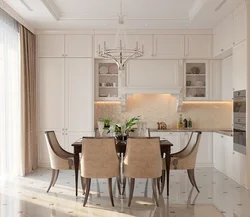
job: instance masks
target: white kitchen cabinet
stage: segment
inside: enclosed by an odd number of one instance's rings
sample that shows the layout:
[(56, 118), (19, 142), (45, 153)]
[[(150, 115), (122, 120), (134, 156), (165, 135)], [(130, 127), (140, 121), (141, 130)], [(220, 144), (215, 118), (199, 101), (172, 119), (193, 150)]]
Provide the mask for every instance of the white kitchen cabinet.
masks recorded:
[(234, 180), (245, 187), (247, 186), (247, 172), (246, 174), (247, 166), (247, 162), (246, 155), (240, 154), (242, 153), (234, 152), (233, 158), (233, 162)]
[(180, 78), (179, 61), (177, 60), (130, 60), (127, 66), (127, 74), (126, 72), (127, 77), (126, 79), (127, 83), (126, 86), (129, 87), (140, 87), (159, 88), (172, 87), (180, 85)]
[(190, 138), (191, 134), (191, 132), (180, 132), (180, 146), (181, 150), (185, 148)]
[(213, 166), (213, 133), (211, 132), (202, 132), (201, 137), (200, 143), (197, 155), (196, 164), (197, 166), (202, 167), (209, 167)]
[(224, 144), (225, 154), (225, 174), (229, 177), (233, 179), (234, 173), (235, 171), (233, 169), (234, 158), (233, 143), (233, 137), (229, 136), (224, 136), (223, 140)]
[(214, 53), (214, 57), (216, 57), (222, 55), (230, 50), (233, 46), (233, 16), (230, 14), (227, 18), (222, 21), (214, 30), (214, 39), (213, 37), (214, 47), (213, 51)]
[(93, 131), (94, 127), (93, 123), (94, 99), (92, 63), (92, 58), (38, 58), (38, 76), (37, 80), (38, 88), (38, 112), (38, 130), (39, 162), (39, 166), (49, 165), (47, 148), (44, 137), (44, 131), (51, 130), (55, 131), (61, 146), (66, 150), (72, 152), (72, 148), (71, 146), (72, 142), (85, 135), (93, 135)]
[(247, 33), (247, 15), (246, 8), (240, 8), (234, 12), (234, 44), (236, 45), (240, 43), (246, 39)]
[(233, 57), (232, 55), (222, 60), (221, 80), (221, 97), (223, 101), (230, 101), (232, 100), (233, 84), (232, 76), (233, 74)]
[(223, 140), (224, 136), (218, 133), (214, 133), (213, 136), (213, 141), (214, 159), (214, 164), (215, 168), (224, 173), (225, 173), (225, 147), (224, 142)]
[(183, 58), (184, 56), (184, 36), (182, 35), (154, 35), (154, 57), (157, 58)]
[(209, 82), (208, 86), (209, 94), (209, 100), (213, 101), (217, 101), (221, 100), (221, 89), (222, 91), (221, 82), (221, 61), (219, 60), (210, 60), (209, 63), (209, 67), (210, 71), (209, 76)]
[(52, 34), (54, 35), (39, 35), (38, 38), (38, 57), (63, 57), (65, 53), (64, 48), (64, 35), (56, 35)]
[(38, 112), (38, 130), (45, 130), (50, 129), (48, 130), (62, 131), (63, 126), (65, 125), (64, 120), (64, 106), (65, 102), (64, 89), (65, 76), (64, 69), (64, 58), (39, 58), (38, 63), (39, 72), (37, 73), (38, 81), (38, 100), (37, 104)]
[(239, 44), (235, 46), (234, 45), (233, 54), (233, 88), (235, 91), (240, 90), (246, 89), (247, 77), (247, 46), (246, 41), (244, 41)]
[(186, 60), (184, 64), (184, 83), (185, 87), (184, 92), (184, 100), (186, 101), (190, 100), (192, 101), (196, 101), (209, 100), (209, 61), (201, 60)]
[(153, 54), (153, 35), (127, 35), (127, 41), (128, 45), (127, 48), (132, 49), (134, 49), (136, 46), (136, 42), (138, 42), (138, 46), (139, 50), (141, 50), (143, 44), (144, 49), (144, 53), (142, 57), (140, 57), (140, 59), (147, 58), (152, 58)]
[(171, 153), (175, 153), (179, 151), (180, 151), (181, 147), (180, 149), (180, 133), (178, 132), (151, 132), (150, 135), (152, 137), (160, 137), (160, 139), (167, 140), (173, 144), (173, 146), (171, 148)]
[(68, 57), (92, 57), (92, 35), (65, 35), (65, 55)]
[(212, 46), (213, 48), (212, 39), (212, 35), (186, 35), (185, 38), (185, 57), (188, 58), (211, 58), (212, 56)]

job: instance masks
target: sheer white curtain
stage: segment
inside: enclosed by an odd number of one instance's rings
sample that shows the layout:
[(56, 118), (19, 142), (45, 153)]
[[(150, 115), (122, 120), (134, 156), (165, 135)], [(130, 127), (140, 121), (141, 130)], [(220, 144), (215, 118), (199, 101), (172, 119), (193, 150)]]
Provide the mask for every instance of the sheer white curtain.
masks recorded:
[(0, 181), (1, 181), (10, 176), (15, 176), (20, 174), (21, 138), (21, 108), (20, 67), (19, 52), (20, 54), (19, 42), (18, 23), (4, 11), (0, 7)]

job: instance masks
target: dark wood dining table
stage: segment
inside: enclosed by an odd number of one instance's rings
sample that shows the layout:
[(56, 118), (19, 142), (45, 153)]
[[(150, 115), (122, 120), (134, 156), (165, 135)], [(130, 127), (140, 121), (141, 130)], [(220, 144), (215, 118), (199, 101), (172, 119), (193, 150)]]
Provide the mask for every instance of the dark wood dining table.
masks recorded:
[[(167, 140), (160, 140), (160, 145), (162, 157), (165, 153), (166, 163), (166, 172), (167, 190), (167, 196), (169, 196), (169, 182), (170, 164), (171, 160), (170, 156), (171, 152), (171, 147), (174, 145)], [(72, 145), (74, 149), (74, 159), (75, 177), (76, 193), (76, 197), (78, 194), (78, 180), (79, 166), (80, 158), (79, 160), (79, 155), (82, 151), (82, 141), (80, 138), (79, 140), (73, 143)], [(117, 140), (116, 143), (116, 149), (118, 154), (122, 154), (125, 155), (126, 149), (126, 143), (122, 141)]]

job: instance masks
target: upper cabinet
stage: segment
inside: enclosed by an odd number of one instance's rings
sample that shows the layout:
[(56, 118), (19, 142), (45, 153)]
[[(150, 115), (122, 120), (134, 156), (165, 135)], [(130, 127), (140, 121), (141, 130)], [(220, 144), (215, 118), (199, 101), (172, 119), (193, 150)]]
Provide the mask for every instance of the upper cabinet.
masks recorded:
[(64, 51), (64, 35), (39, 35), (38, 44), (38, 57), (63, 57), (65, 52)]
[(178, 86), (179, 84), (180, 79), (179, 70), (179, 61), (177, 60), (132, 60), (128, 63), (127, 68), (127, 87), (139, 87), (158, 88), (162, 88)]
[(246, 89), (247, 83), (246, 85), (247, 71), (247, 45), (246, 41), (244, 41), (239, 44), (235, 46), (234, 45), (233, 54), (233, 88), (235, 91), (240, 90)]
[(212, 35), (186, 35), (185, 38), (185, 57), (188, 58), (211, 58), (212, 56), (212, 46), (213, 48), (212, 41)]
[(184, 56), (184, 36), (182, 35), (154, 35), (154, 52), (153, 56), (156, 58), (183, 58)]
[(233, 17), (234, 16), (230, 15), (214, 30), (214, 50), (213, 48), (214, 53), (214, 57), (220, 56), (221, 55), (231, 49), (233, 45)]
[(65, 55), (68, 57), (92, 57), (92, 35), (65, 35)]
[(90, 35), (56, 35), (52, 34), (54, 35), (39, 35), (38, 46), (38, 57), (92, 57), (92, 36)]
[(236, 45), (240, 43), (241, 42), (246, 39), (247, 19), (246, 8), (242, 6), (241, 7), (237, 9), (234, 13), (234, 44)]
[(231, 56), (228, 57), (222, 60), (222, 68), (221, 73), (222, 71), (221, 78), (221, 96), (223, 101), (231, 101), (232, 99), (232, 91), (233, 86), (232, 82), (233, 64), (233, 57)]

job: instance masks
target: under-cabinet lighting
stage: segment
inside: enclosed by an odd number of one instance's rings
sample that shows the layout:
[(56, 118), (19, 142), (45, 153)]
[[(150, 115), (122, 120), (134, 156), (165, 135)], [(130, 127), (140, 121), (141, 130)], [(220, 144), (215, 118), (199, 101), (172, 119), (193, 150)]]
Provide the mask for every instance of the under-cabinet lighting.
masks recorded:
[(196, 101), (186, 101), (182, 103), (185, 104), (231, 104), (234, 102), (230, 101), (198, 101), (200, 102)]
[(109, 101), (95, 101), (95, 104), (119, 104), (122, 102), (118, 101), (111, 101), (113, 102)]

